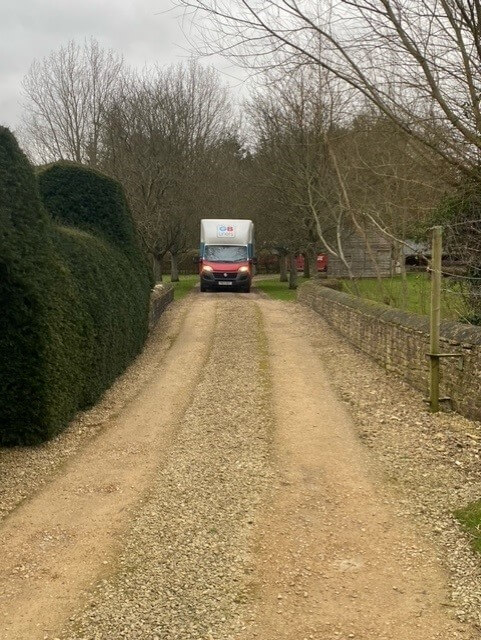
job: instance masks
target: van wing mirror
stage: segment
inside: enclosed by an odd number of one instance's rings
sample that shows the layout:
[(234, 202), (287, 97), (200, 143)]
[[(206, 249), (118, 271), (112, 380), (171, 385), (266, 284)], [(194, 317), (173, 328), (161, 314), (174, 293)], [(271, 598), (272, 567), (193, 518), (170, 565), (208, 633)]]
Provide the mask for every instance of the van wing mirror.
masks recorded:
[(258, 261), (257, 257), (253, 257), (251, 260), (252, 264), (257, 265)]
[(198, 255), (197, 255), (193, 257), (193, 263), (195, 264), (199, 264), (201, 261), (201, 257)]

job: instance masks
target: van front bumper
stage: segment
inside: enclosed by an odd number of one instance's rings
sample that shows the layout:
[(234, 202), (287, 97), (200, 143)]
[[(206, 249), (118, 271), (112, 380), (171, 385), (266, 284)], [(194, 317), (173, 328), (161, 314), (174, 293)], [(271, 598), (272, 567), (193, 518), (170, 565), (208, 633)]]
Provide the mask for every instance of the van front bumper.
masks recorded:
[(233, 289), (240, 288), (250, 285), (250, 273), (242, 273), (234, 275), (229, 274), (225, 276), (223, 271), (222, 273), (202, 274), (200, 277), (202, 287), (221, 290), (222, 289)]

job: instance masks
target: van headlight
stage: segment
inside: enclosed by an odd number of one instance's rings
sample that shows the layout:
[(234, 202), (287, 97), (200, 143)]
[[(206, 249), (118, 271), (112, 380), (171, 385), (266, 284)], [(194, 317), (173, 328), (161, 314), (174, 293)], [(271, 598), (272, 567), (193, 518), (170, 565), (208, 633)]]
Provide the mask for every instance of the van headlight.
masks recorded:
[(202, 267), (202, 271), (204, 272), (208, 272), (209, 273), (213, 272), (213, 267), (209, 266), (210, 265), (206, 265)]
[(239, 273), (244, 273), (249, 272), (249, 267), (245, 266), (241, 266), (238, 270)]

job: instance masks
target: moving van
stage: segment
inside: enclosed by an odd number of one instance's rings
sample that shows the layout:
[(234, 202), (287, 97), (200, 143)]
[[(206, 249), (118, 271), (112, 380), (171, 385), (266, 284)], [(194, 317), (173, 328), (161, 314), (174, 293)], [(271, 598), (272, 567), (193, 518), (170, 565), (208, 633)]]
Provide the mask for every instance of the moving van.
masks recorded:
[(199, 259), (200, 287), (201, 291), (216, 290), (230, 290), (250, 292), (253, 273), (253, 266), (256, 262), (254, 246), (254, 225), (251, 220), (237, 219), (230, 220), (222, 219), (202, 219), (201, 223), (200, 252)]

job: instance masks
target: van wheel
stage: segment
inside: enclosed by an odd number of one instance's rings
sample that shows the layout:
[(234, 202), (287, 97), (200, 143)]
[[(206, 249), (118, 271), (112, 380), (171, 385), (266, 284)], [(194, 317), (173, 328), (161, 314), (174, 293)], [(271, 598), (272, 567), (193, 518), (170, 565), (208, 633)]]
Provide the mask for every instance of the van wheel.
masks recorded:
[(243, 292), (248, 293), (250, 293), (251, 287), (251, 285), (249, 284), (244, 287)]
[(202, 292), (206, 292), (207, 290), (206, 286), (202, 284), (200, 286), (200, 291)]

